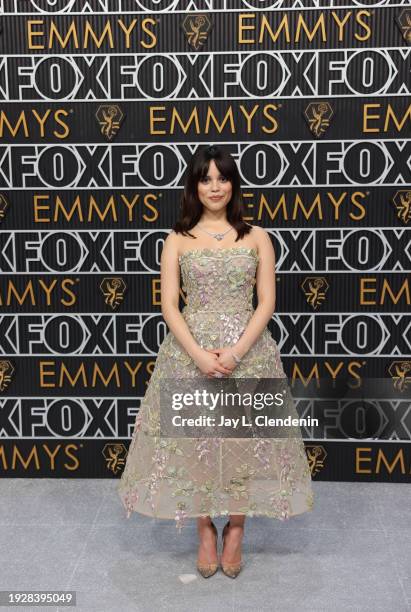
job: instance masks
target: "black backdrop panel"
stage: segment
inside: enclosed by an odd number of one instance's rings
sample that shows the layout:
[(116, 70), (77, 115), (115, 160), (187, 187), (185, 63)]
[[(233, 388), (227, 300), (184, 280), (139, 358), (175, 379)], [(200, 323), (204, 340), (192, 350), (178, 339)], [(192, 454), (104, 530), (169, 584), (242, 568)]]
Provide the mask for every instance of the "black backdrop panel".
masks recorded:
[[(134, 423), (167, 328), (160, 311), (160, 260), (162, 245), (177, 215), (186, 164), (199, 145), (219, 142), (237, 159), (247, 220), (268, 230), (276, 253), (277, 307), (268, 327), (278, 343), (288, 377), (344, 380), (351, 374), (356, 380), (383, 379), (392, 384), (392, 401), (371, 397), (366, 407), (336, 401), (327, 417), (333, 440), (308, 427), (302, 429), (313, 478), (327, 480), (409, 482), (411, 474), (411, 427), (407, 396), (411, 382), (410, 318), (411, 224), (411, 9), (409, 0), (162, 0), (0, 0), (0, 335), (1, 349), (0, 406), (0, 470), (3, 477), (120, 477)], [(296, 405), (300, 416), (315, 415), (320, 406), (299, 397)], [(367, 426), (365, 434), (346, 427), (363, 419)], [(311, 281), (320, 281), (323, 291), (314, 296)]]

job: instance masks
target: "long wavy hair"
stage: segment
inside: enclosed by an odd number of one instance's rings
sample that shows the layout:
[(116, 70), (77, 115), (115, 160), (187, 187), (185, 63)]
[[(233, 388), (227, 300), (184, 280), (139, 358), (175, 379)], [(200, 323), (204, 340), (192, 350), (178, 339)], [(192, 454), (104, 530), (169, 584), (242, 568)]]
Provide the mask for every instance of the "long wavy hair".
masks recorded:
[(177, 233), (187, 234), (193, 238), (197, 238), (188, 231), (198, 223), (202, 215), (203, 205), (198, 197), (198, 182), (207, 175), (210, 162), (213, 159), (220, 173), (232, 183), (232, 195), (226, 211), (227, 221), (237, 231), (237, 237), (235, 241), (239, 240), (253, 228), (242, 219), (245, 211), (241, 193), (241, 181), (239, 172), (235, 161), (231, 154), (217, 146), (213, 145), (204, 148), (199, 148), (190, 160), (187, 168), (184, 187), (180, 202), (180, 215), (172, 229)]

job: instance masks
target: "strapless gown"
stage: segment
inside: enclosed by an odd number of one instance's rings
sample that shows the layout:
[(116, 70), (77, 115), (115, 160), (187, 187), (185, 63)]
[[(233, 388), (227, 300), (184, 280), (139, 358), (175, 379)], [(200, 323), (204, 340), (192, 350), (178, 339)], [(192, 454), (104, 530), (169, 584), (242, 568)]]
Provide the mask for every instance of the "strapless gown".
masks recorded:
[[(290, 438), (160, 438), (158, 429), (160, 401), (159, 385), (162, 377), (170, 378), (205, 377), (173, 334), (169, 331), (160, 346), (154, 368), (138, 413), (124, 469), (118, 485), (118, 491), (128, 518), (135, 512), (159, 518), (174, 519), (180, 531), (188, 518), (208, 515), (212, 517), (242, 514), (249, 516), (264, 516), (283, 520), (312, 509), (313, 501), (311, 474), (300, 430)], [(182, 314), (195, 340), (204, 348), (216, 348), (236, 344), (253, 313), (253, 294), (259, 257), (255, 249), (246, 246), (218, 249), (203, 248), (184, 252), (179, 258), (180, 268), (186, 299)], [(257, 340), (230, 375), (239, 378), (286, 378), (277, 344), (267, 326)], [(299, 418), (293, 402), (286, 412), (293, 418)]]

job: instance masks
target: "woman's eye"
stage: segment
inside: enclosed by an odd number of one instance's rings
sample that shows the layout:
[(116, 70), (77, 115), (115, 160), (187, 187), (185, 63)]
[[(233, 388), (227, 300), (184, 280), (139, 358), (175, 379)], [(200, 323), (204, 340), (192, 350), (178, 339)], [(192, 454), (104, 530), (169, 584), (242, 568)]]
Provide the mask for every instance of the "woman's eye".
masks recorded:
[[(209, 181), (209, 177), (202, 177), (204, 178), (200, 179), (200, 182), (205, 183)], [(223, 182), (227, 182), (228, 179), (225, 177), (221, 176), (220, 179)]]

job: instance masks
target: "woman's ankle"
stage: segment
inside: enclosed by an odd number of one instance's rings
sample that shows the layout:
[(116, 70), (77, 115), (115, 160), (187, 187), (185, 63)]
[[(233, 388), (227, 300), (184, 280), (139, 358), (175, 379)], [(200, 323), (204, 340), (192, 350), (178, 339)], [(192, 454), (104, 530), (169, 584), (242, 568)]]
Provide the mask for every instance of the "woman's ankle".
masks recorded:
[(212, 521), (210, 517), (202, 517), (197, 520), (197, 525), (198, 531), (205, 529), (212, 528)]
[(245, 517), (239, 516), (230, 517), (229, 524), (229, 529), (234, 528), (232, 529), (237, 528), (244, 529), (245, 525)]

